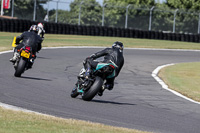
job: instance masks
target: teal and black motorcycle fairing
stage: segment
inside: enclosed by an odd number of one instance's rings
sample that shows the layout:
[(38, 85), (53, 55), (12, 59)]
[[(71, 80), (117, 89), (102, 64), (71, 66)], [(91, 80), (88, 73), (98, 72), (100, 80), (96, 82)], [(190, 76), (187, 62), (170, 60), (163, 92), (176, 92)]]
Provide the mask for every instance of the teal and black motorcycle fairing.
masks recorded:
[(78, 80), (73, 90), (72, 89), (71, 97), (74, 98), (78, 96), (79, 95), (81, 95), (83, 100), (89, 101), (93, 99), (98, 92), (102, 89), (104, 89), (104, 80), (106, 79), (115, 77), (115, 70), (117, 66), (112, 62), (110, 63), (99, 63), (93, 71), (89, 79), (86, 79), (84, 75), (86, 71), (85, 71), (84, 67), (83, 70), (82, 68), (78, 77)]
[(115, 71), (116, 65), (115, 65), (112, 63), (98, 63), (98, 64), (95, 70), (93, 71), (95, 72), (102, 69), (106, 69), (113, 68), (109, 70), (106, 70), (107, 74), (106, 75), (105, 74), (106, 78), (111, 78), (115, 77)]

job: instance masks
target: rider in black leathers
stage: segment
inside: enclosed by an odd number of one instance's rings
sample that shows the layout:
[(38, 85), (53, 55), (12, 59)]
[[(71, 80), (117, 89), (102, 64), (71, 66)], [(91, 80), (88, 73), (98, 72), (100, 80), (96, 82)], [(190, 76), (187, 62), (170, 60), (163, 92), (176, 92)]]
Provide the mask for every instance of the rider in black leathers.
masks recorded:
[[(42, 47), (41, 44), (43, 40), (42, 39), (38, 34), (37, 36), (38, 30), (38, 29), (37, 25), (32, 25), (29, 31), (26, 31), (16, 38), (16, 43), (17, 45), (14, 50), (14, 54), (12, 58), (10, 60), (11, 62), (15, 62), (18, 55), (19, 55), (18, 50), (22, 48), (24, 46), (30, 46), (32, 49), (33, 54), (37, 54), (35, 53), (38, 52), (41, 48)], [(20, 44), (21, 39), (22, 41)]]
[[(123, 43), (119, 42), (115, 42), (112, 46), (112, 48), (107, 48), (94, 54), (93, 54), (84, 61), (84, 64), (83, 62), (86, 71), (85, 75), (86, 79), (87, 77), (88, 79), (92, 72), (92, 68), (94, 68), (95, 69), (99, 62), (94, 60), (100, 57), (104, 57), (103, 63), (109, 63), (113, 62), (117, 66), (116, 68), (115, 77), (111, 78), (107, 78), (106, 81), (105, 85), (105, 89), (112, 90), (114, 86), (114, 81), (116, 76), (117, 77), (120, 71), (123, 66), (124, 62), (123, 51)], [(104, 95), (103, 94), (103, 90), (97, 94), (100, 96)]]

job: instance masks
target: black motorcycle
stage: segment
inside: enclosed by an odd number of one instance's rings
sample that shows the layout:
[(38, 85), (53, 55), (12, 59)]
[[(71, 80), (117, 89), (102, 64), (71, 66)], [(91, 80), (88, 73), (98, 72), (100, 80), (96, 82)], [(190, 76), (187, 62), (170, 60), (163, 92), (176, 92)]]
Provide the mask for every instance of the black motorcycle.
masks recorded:
[(99, 92), (104, 90), (105, 88), (104, 82), (106, 78), (111, 78), (115, 76), (115, 68), (118, 66), (116, 65), (111, 60), (110, 63), (98, 63), (98, 64), (95, 70), (94, 69), (90, 76), (91, 77), (87, 78), (84, 76), (86, 71), (84, 68), (82, 68), (78, 77), (78, 80), (73, 89), (71, 93), (71, 97), (74, 98), (75, 98), (79, 95), (81, 95), (83, 100), (87, 101), (91, 101), (98, 93)]
[(14, 64), (15, 71), (14, 76), (19, 77), (21, 77), (21, 74), (25, 72), (23, 71), (30, 69), (32, 67), (35, 57), (35, 56), (32, 52), (32, 48), (28, 46), (24, 46), (19, 50), (18, 51), (19, 55), (18, 55), (15, 63)]

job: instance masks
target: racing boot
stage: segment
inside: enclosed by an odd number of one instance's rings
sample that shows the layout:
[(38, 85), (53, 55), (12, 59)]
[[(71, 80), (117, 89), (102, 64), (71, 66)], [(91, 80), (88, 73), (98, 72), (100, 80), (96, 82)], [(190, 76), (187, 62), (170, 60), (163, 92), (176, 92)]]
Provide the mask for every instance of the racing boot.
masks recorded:
[(105, 90), (100, 90), (98, 93), (99, 96), (102, 96), (104, 91)]
[(102, 96), (105, 89), (112, 90), (113, 88), (113, 84), (107, 84), (107, 83), (103, 85), (102, 88), (98, 93), (99, 96)]
[(91, 76), (93, 71), (92, 71), (90, 63), (91, 62), (91, 58), (90, 57), (86, 58), (86, 59), (83, 64), (85, 69), (86, 70), (84, 75), (85, 79), (89, 79)]
[(13, 62), (14, 63), (19, 55), (19, 53), (18, 52), (14, 52), (13, 56), (10, 60), (10, 62)]
[(91, 80), (92, 70), (89, 68), (88, 68), (85, 73), (84, 76), (85, 77), (84, 86), (87, 87), (91, 84)]

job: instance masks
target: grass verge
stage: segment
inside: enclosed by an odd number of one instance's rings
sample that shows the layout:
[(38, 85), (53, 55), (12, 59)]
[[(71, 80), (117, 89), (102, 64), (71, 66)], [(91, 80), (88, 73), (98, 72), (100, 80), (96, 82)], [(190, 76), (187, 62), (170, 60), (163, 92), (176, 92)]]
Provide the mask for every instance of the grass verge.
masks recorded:
[(58, 118), (56, 117), (45, 115), (40, 115), (32, 113), (26, 113), (19, 111), (14, 111), (5, 109), (0, 107), (0, 133), (147, 133), (149, 132), (145, 132), (131, 129), (123, 128), (108, 126), (101, 124), (88, 122), (79, 120), (69, 119)]
[[(129, 47), (130, 48), (152, 48), (171, 49), (199, 49), (200, 51), (200, 45), (197, 43), (180, 42), (176, 41), (172, 41), (154, 40), (143, 39), (127, 38), (111, 37), (91, 36), (87, 36), (69, 35), (65, 35), (49, 34), (45, 34), (45, 39), (43, 43), (43, 47), (47, 47), (64, 46), (100, 46), (111, 47), (112, 43), (116, 41), (120, 41), (124, 43), (125, 48)], [(12, 41), (14, 36), (17, 36), (21, 34), (22, 33), (14, 33), (4, 32), (0, 32), (0, 41), (1, 39), (0, 48), (1, 51), (6, 50), (10, 50), (13, 48), (11, 47)]]
[(169, 88), (174, 90), (196, 101), (200, 102), (200, 64), (199, 62), (195, 62), (197, 63), (182, 63), (171, 66), (161, 69), (161, 70), (158, 75), (158, 76), (162, 78), (165, 83), (169, 86)]

